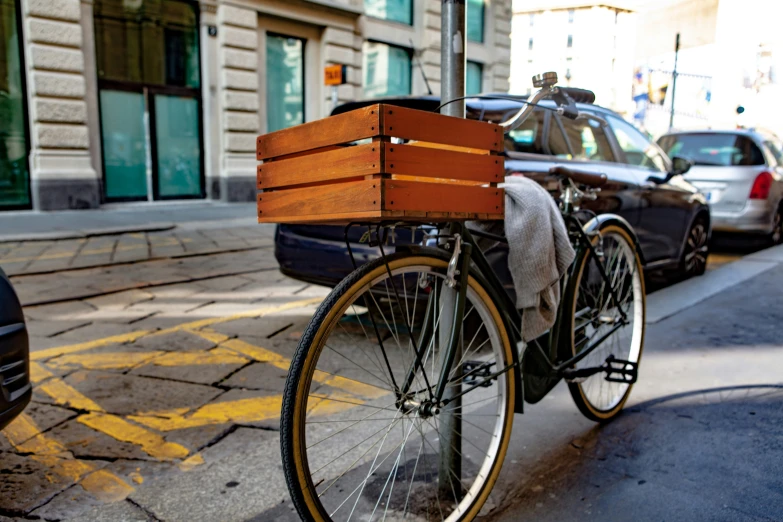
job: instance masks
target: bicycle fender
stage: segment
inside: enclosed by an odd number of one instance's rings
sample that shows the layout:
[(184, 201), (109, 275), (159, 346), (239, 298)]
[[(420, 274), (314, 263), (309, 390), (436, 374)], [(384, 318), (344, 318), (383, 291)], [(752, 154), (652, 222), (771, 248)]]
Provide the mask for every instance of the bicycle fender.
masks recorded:
[(634, 246), (642, 262), (643, 267), (646, 264), (637, 234), (628, 221), (624, 218), (615, 214), (601, 214), (593, 218), (583, 225), (583, 230), (589, 234), (599, 231), (604, 226), (615, 225), (627, 232), (633, 240)]

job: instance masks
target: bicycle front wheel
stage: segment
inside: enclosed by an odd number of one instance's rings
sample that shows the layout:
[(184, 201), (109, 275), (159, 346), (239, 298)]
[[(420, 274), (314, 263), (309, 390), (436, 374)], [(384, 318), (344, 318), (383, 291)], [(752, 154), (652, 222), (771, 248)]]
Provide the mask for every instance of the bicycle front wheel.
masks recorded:
[[(592, 238), (595, 256), (586, 253), (576, 260), (577, 266), (567, 301), (570, 333), (566, 357), (571, 357), (585, 350), (594, 349), (587, 356), (575, 365), (576, 369), (594, 368), (606, 364), (607, 360), (626, 361), (638, 366), (642, 353), (645, 329), (645, 294), (641, 260), (631, 236), (624, 228), (612, 223), (602, 223), (599, 230), (600, 234)], [(568, 383), (569, 390), (579, 410), (588, 418), (595, 421), (607, 421), (619, 413), (630, 395), (632, 384), (607, 380), (607, 373), (601, 372)], [(601, 277), (601, 266), (608, 278)]]
[[(463, 324), (459, 325), (461, 354), (452, 367), (447, 387), (452, 397), (464, 392), (463, 396), (438, 409), (430, 401), (444, 362), (447, 333), (441, 326), (444, 315), (453, 313), (446, 297), (451, 289), (445, 285), (448, 258), (436, 252), (431, 255), (397, 254), (371, 262), (352, 273), (332, 291), (318, 309), (299, 344), (286, 382), (281, 419), (281, 444), (285, 475), (294, 505), (303, 520), (332, 521), (414, 520), (463, 521), (473, 519), (483, 506), (498, 475), (508, 444), (514, 412), (514, 371), (500, 371), (511, 366), (511, 346), (499, 312), (477, 277), (469, 276)], [(445, 425), (455, 427), (451, 434), (444, 433)]]

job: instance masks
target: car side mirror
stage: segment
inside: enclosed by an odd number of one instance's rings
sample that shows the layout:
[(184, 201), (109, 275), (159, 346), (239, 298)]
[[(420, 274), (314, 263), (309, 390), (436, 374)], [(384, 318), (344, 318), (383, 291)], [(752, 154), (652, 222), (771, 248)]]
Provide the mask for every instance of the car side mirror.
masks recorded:
[(672, 169), (672, 175), (681, 175), (687, 173), (694, 163), (689, 159), (679, 156), (674, 156), (672, 159), (673, 168)]

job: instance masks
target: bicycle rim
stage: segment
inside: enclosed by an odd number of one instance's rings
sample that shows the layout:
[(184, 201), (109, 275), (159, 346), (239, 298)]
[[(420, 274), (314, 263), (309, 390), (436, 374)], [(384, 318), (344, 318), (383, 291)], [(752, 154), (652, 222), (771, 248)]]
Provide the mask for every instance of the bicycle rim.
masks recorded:
[[(498, 378), (463, 395), (462, 400), (434, 412), (421, 409), (438, 378), (442, 364), (442, 313), (446, 260), (419, 256), (393, 256), (388, 260), (391, 277), (382, 261), (369, 264), (353, 274), (332, 292), (316, 313), (299, 346), (286, 387), (282, 416), (283, 457), (289, 489), (301, 517), (312, 520), (361, 521), (383, 520), (446, 521), (471, 520), (478, 513), (496, 479), (505, 454), (513, 418), (513, 371), (502, 373)], [(511, 364), (510, 346), (496, 307), (473, 277), (467, 290), (461, 364), (453, 366), (469, 374), (462, 379), (452, 370), (450, 391), (467, 390), (472, 384), (469, 364), (485, 365), (495, 372)], [(443, 443), (442, 422), (447, 414), (461, 419), (461, 438)], [(409, 395), (402, 401), (397, 393), (412, 366), (417, 367)], [(442, 466), (439, 461), (446, 456), (456, 460), (460, 466)], [(420, 365), (413, 364), (417, 345), (424, 355)]]
[[(595, 256), (584, 256), (575, 286), (576, 292), (573, 302), (572, 354), (575, 355), (600, 341), (597, 347), (574, 367), (579, 368), (601, 367), (609, 356), (639, 364), (642, 352), (644, 335), (645, 305), (644, 286), (641, 263), (636, 253), (634, 245), (627, 233), (619, 227), (609, 226), (602, 230), (600, 237), (604, 268), (617, 299), (613, 299), (609, 284), (601, 278)], [(606, 381), (606, 373), (600, 372), (578, 382), (568, 384), (577, 405), (586, 416), (594, 420), (607, 420), (619, 412), (630, 394), (632, 384)], [(624, 312), (627, 322), (624, 326), (617, 327)]]

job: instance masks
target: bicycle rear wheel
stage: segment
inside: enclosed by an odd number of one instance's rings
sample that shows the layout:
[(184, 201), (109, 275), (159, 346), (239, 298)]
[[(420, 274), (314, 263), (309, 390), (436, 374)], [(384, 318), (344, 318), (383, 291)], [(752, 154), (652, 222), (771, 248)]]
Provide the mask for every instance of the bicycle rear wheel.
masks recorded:
[[(643, 350), (645, 327), (645, 294), (641, 260), (631, 236), (624, 228), (612, 223), (602, 223), (599, 228), (600, 234), (593, 238), (594, 252), (602, 252), (603, 256), (591, 256), (586, 252), (576, 261), (577, 267), (566, 301), (571, 308), (567, 314), (568, 352), (563, 356), (572, 357), (598, 343), (594, 350), (575, 365), (576, 369), (594, 368), (605, 364), (610, 357), (616, 360), (628, 361), (638, 366)], [(576, 406), (587, 418), (597, 421), (607, 421), (619, 413), (630, 395), (632, 384), (607, 380), (607, 374), (600, 372), (586, 378), (567, 383)], [(601, 277), (598, 263), (602, 264), (610, 284)], [(615, 300), (610, 289), (614, 289)], [(625, 324), (621, 321), (624, 314)]]
[[(453, 521), (472, 520), (484, 505), (500, 470), (510, 436), (514, 406), (514, 371), (507, 371), (469, 391), (480, 375), (508, 368), (512, 361), (511, 348), (500, 314), (478, 279), (470, 276), (462, 332), (462, 357), (452, 370), (449, 386), (455, 391), (468, 391), (460, 400), (435, 411), (424, 408), (441, 372), (443, 335), (440, 322), (448, 257), (405, 253), (372, 262), (355, 271), (336, 287), (320, 306), (300, 341), (286, 382), (281, 419), (281, 447), (286, 480), (295, 506), (303, 520), (368, 521), (376, 520)], [(461, 436), (456, 444), (442, 445), (441, 420), (447, 413), (461, 420)], [(409, 393), (403, 397), (399, 392), (411, 368), (415, 368)], [(450, 467), (439, 464), (445, 455), (455, 460)], [(414, 363), (417, 347), (423, 354), (421, 366)]]

